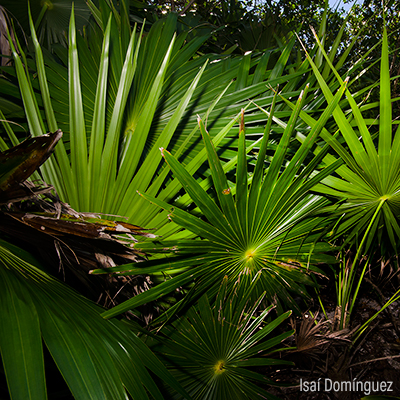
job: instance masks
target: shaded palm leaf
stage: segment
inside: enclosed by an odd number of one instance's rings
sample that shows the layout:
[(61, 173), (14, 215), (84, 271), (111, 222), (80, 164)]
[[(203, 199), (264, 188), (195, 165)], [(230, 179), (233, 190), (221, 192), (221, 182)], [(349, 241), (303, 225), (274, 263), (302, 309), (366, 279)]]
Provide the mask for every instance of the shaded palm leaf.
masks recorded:
[[(73, 3), (77, 13), (77, 23), (78, 29), (82, 29), (84, 25), (87, 25), (90, 17), (90, 11), (85, 1), (81, 0), (74, 1), (74, 3), (67, 0), (53, 0), (50, 2), (42, 2), (37, 0), (29, 1), (29, 3), (35, 23), (40, 43), (49, 48), (55, 44), (67, 45), (67, 36), (69, 19)], [(18, 24), (26, 31), (29, 31), (29, 18), (27, 13), (28, 1), (19, 2), (18, 4), (11, 0), (4, 0), (1, 5), (8, 10), (12, 16), (18, 20)]]
[[(218, 292), (215, 304), (212, 307), (206, 294), (200, 299), (197, 306), (190, 309), (187, 314), (172, 325), (161, 330), (162, 344), (153, 346), (171, 372), (195, 400), (225, 398), (240, 399), (277, 398), (264, 390), (266, 385), (275, 383), (265, 376), (255, 371), (250, 367), (273, 367), (278, 365), (293, 364), (281, 359), (277, 360), (267, 356), (278, 350), (272, 349), (295, 331), (283, 333), (266, 339), (291, 313), (287, 312), (266, 324), (265, 320), (273, 306), (268, 307), (260, 312), (259, 307), (262, 301), (263, 295), (253, 304), (251, 290), (255, 288), (258, 276), (246, 285), (240, 281), (252, 279), (247, 273), (241, 273), (232, 293), (227, 290), (228, 278), (225, 277)], [(179, 395), (175, 394), (174, 399), (183, 398)]]
[[(13, 398), (36, 399), (47, 399), (45, 384), (42, 339), (76, 399), (96, 399), (125, 398), (128, 391), (134, 398), (143, 399), (149, 398), (143, 385), (154, 398), (162, 399), (145, 366), (174, 386), (174, 381), (148, 348), (131, 332), (117, 321), (106, 321), (100, 316), (102, 309), (82, 297), (44, 272), (39, 265), (30, 255), (10, 244), (0, 240), (1, 310), (3, 321), (1, 325), (0, 348), (4, 367), (10, 392)], [(135, 378), (131, 378), (134, 370)]]

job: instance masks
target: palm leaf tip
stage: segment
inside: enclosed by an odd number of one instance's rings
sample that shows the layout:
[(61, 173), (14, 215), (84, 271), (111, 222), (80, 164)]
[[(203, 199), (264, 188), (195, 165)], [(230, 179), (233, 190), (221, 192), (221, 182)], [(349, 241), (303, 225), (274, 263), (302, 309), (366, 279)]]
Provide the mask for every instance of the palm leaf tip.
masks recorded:
[(244, 132), (245, 127), (244, 118), (244, 110), (242, 107), (241, 112), (241, 118), (240, 122), (239, 133), (242, 132)]

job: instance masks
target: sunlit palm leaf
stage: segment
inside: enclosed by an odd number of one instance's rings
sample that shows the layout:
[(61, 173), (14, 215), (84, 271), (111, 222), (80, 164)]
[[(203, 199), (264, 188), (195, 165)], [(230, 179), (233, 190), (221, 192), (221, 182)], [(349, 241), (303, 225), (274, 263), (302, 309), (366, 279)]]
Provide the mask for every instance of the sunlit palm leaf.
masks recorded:
[[(333, 115), (350, 151), (349, 155), (336, 138), (322, 135), (343, 159), (346, 165), (336, 170), (341, 179), (331, 177), (321, 182), (327, 186), (318, 185), (317, 190), (345, 200), (336, 211), (337, 215), (344, 214), (336, 228), (335, 236), (346, 235), (347, 241), (353, 242), (357, 240), (361, 241), (358, 247), (359, 252), (366, 251), (377, 236), (383, 232), (387, 235), (393, 247), (397, 248), (397, 239), (400, 235), (399, 220), (399, 183), (397, 167), (400, 163), (398, 148), (400, 133), (399, 128), (393, 136), (392, 130), (389, 68), (388, 59), (387, 33), (384, 29), (382, 48), (379, 135), (379, 139), (376, 146), (358, 106), (349, 91), (345, 92), (356, 121), (356, 129), (353, 128), (340, 108), (336, 108)], [(320, 75), (315, 66), (310, 59), (312, 67), (326, 98), (330, 103), (332, 96), (329, 87)], [(340, 82), (340, 77), (331, 66)]]
[[(46, 124), (63, 129), (64, 141), (56, 151), (57, 164), (50, 160), (43, 170), (45, 180), (55, 186), (62, 199), (81, 211), (93, 211), (127, 216), (131, 222), (145, 226), (161, 228), (165, 223), (153, 205), (136, 195), (137, 190), (149, 192), (166, 201), (175, 200), (181, 186), (177, 181), (171, 182), (163, 189), (169, 168), (161, 167), (159, 147), (167, 148), (196, 174), (205, 159), (205, 153), (198, 144), (199, 132), (196, 119), (198, 113), (207, 125), (215, 146), (224, 144), (214, 139), (247, 102), (248, 98), (258, 98), (257, 105), (266, 109), (272, 101), (272, 92), (266, 89), (265, 81), (271, 86), (288, 82), (283, 89), (294, 95), (302, 85), (306, 73), (312, 82), (316, 80), (309, 72), (309, 64), (307, 60), (298, 68), (285, 69), (296, 39), (292, 36), (278, 54), (276, 65), (271, 70), (267, 69), (270, 50), (263, 55), (247, 55), (243, 58), (217, 55), (193, 56), (208, 36), (198, 37), (186, 42), (187, 32), (182, 32), (172, 44), (177, 24), (176, 16), (172, 14), (154, 24), (148, 34), (136, 35), (126, 23), (126, 4), (122, 1), (120, 13), (116, 12), (111, 3), (106, 2), (100, 10), (91, 5), (99, 25), (94, 24), (83, 38), (76, 33), (73, 19), (70, 25), (70, 58), (66, 49), (55, 48), (55, 52), (64, 65), (55, 62), (47, 55), (43, 61), (38, 41), (34, 40), (36, 61), (40, 84), (41, 96), (37, 96), (38, 101), (43, 101), (46, 118), (44, 123), (29, 89), (31, 83), (29, 77), (23, 75), (23, 66), (16, 53), (14, 55), (23, 92), (23, 97), (31, 129)], [(246, 114), (247, 121), (254, 122), (247, 130), (251, 136), (261, 137), (263, 129), (256, 125), (266, 117), (254, 105)], [(287, 118), (291, 114), (283, 103), (277, 105), (276, 117)], [(312, 94), (308, 108), (317, 107), (324, 98), (320, 95), (315, 100)], [(176, 232), (178, 227), (172, 225), (162, 230), (164, 236)], [(67, 64), (74, 75), (74, 86), (68, 79)], [(89, 142), (89, 152), (82, 148), (86, 134)], [(73, 150), (69, 162), (67, 152), (72, 145)], [(34, 26), (31, 22), (31, 33), (35, 40)], [(221, 157), (231, 157), (225, 149)], [(78, 127), (71, 138), (70, 133), (74, 126)], [(203, 70), (207, 57), (211, 61)], [(336, 53), (333, 49), (330, 58)], [(91, 178), (85, 181), (84, 176)]]
[[(265, 154), (266, 144), (261, 144), (262, 152), (254, 182), (244, 181), (246, 173), (246, 155), (242, 143), (238, 157), (237, 177), (242, 180), (237, 182), (235, 199), (229, 186), (221, 163), (201, 120), (199, 124), (207, 152), (217, 199), (213, 199), (178, 161), (163, 148), (162, 153), (169, 166), (200, 210), (207, 221), (147, 195), (142, 196), (170, 212), (169, 218), (204, 240), (188, 241), (169, 241), (158, 243), (140, 243), (138, 248), (152, 251), (199, 254), (186, 259), (186, 267), (180, 275), (106, 312), (104, 316), (109, 317), (154, 299), (193, 280), (197, 282), (192, 291), (198, 295), (208, 290), (215, 294), (216, 285), (226, 274), (229, 278), (229, 288), (244, 270), (254, 276), (261, 271), (254, 297), (265, 291), (268, 301), (278, 301), (291, 308), (299, 308), (290, 295), (289, 290), (306, 296), (305, 286), (314, 284), (307, 272), (321, 273), (313, 264), (331, 258), (320, 254), (329, 247), (321, 243), (315, 243), (322, 219), (309, 216), (326, 202), (322, 198), (307, 194), (313, 185), (333, 171), (329, 167), (311, 179), (307, 179), (314, 169), (303, 169), (302, 165), (325, 123), (337, 105), (346, 87), (343, 83), (334, 100), (324, 112), (288, 165), (282, 169), (290, 138), (294, 130), (295, 122), (303, 104), (300, 98), (270, 165), (260, 181), (260, 168)], [(145, 273), (172, 272), (176, 260), (166, 262), (162, 259), (134, 267), (130, 265), (97, 272), (124, 272), (136, 274), (141, 270)], [(240, 135), (244, 135), (244, 123), (240, 129)], [(245, 192), (248, 185), (250, 195)], [(238, 186), (243, 191), (239, 195)]]

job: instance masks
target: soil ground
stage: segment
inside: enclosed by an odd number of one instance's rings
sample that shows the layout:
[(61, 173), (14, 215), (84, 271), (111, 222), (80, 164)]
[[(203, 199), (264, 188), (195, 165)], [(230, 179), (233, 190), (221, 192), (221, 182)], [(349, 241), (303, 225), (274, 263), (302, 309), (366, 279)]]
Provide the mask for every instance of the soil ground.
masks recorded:
[[(358, 400), (367, 395), (400, 396), (400, 300), (394, 303), (381, 313), (377, 317), (355, 343), (352, 343), (352, 332), (360, 326), (381, 309), (382, 305), (395, 293), (398, 280), (396, 275), (390, 282), (377, 279), (364, 279), (363, 290), (359, 295), (351, 318), (350, 329), (339, 332), (332, 330), (329, 322), (317, 312), (319, 304), (313, 303), (309, 309), (319, 322), (318, 328), (309, 312), (292, 320), (296, 330), (296, 334), (291, 345), (298, 346), (298, 351), (282, 352), (282, 358), (295, 362), (295, 367), (285, 368), (268, 375), (279, 384), (287, 383), (289, 387), (269, 387), (268, 391), (283, 400)], [(335, 287), (328, 286), (320, 293), (328, 319), (333, 320), (335, 312)]]

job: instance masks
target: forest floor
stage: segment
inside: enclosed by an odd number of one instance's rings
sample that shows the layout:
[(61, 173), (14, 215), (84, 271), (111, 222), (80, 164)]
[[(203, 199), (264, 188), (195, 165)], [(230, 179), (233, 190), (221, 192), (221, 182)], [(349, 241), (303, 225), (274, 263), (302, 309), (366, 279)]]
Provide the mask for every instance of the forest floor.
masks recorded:
[(396, 290), (399, 285), (398, 275), (389, 281), (365, 278), (350, 321), (350, 329), (332, 330), (331, 322), (334, 318), (336, 305), (335, 288), (328, 284), (321, 292), (321, 299), (329, 320), (327, 322), (322, 312), (318, 312), (318, 301), (311, 304), (309, 309), (316, 318), (314, 321), (309, 311), (301, 317), (293, 318), (292, 324), (296, 331), (291, 343), (286, 344), (299, 348), (295, 351), (282, 352), (282, 358), (295, 362), (295, 366), (268, 373), (268, 377), (279, 384), (288, 384), (288, 387), (268, 387), (268, 391), (283, 400), (358, 400), (368, 395), (400, 396), (400, 300), (388, 307), (373, 320), (369, 327), (356, 342), (352, 343), (353, 333), (378, 311)]

